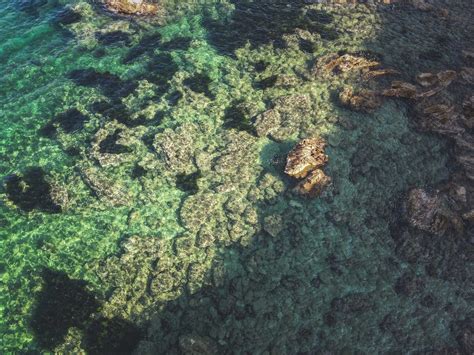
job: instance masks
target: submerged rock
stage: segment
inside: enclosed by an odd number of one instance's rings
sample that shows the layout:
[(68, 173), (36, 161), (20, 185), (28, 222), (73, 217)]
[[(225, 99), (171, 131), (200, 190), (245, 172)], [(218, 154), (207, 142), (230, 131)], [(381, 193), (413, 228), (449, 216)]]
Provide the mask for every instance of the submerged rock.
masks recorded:
[(159, 9), (158, 5), (148, 1), (140, 0), (104, 0), (103, 3), (104, 5), (109, 11), (121, 14), (130, 15), (138, 15), (142, 16), (147, 15), (156, 15)]
[(440, 236), (445, 235), (450, 229), (457, 233), (461, 234), (463, 230), (463, 224), (461, 218), (447, 206), (444, 196), (437, 192), (429, 192), (420, 188), (415, 188), (409, 192), (405, 207), (406, 215), (408, 221), (411, 226), (424, 231)]
[(366, 112), (371, 112), (380, 107), (382, 103), (381, 98), (373, 91), (365, 89), (360, 90), (356, 92), (351, 88), (346, 88), (340, 93), (339, 98), (342, 104), (346, 106), (355, 111)]
[(413, 99), (416, 98), (417, 94), (417, 89), (415, 85), (408, 83), (400, 81), (396, 81), (392, 82), (391, 88), (383, 91), (383, 95), (385, 96), (403, 98)]
[(97, 169), (91, 168), (85, 168), (80, 170), (80, 174), (84, 182), (98, 198), (105, 200), (113, 206), (122, 206), (130, 204), (131, 199), (127, 191), (120, 185), (114, 181), (100, 173)]

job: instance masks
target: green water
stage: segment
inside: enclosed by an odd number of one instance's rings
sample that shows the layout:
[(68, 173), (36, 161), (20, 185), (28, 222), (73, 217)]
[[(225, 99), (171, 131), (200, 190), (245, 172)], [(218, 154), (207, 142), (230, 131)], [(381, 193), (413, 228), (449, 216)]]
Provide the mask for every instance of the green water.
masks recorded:
[[(391, 236), (405, 192), (412, 187), (434, 186), (449, 175), (449, 145), (444, 139), (415, 129), (407, 102), (388, 100), (375, 113), (356, 113), (341, 107), (333, 95), (354, 79), (344, 76), (324, 77), (311, 70), (319, 57), (340, 51), (370, 51), (382, 54), (384, 66), (397, 68), (409, 79), (420, 71), (447, 69), (457, 61), (445, 54), (433, 61), (410, 60), (435, 47), (437, 35), (447, 35), (446, 50), (459, 50), (468, 37), (428, 14), (408, 9), (346, 7), (265, 1), (259, 4), (236, 1), (192, 3), (167, 3), (168, 15), (154, 20), (112, 17), (86, 1), (50, 1), (27, 12), (16, 1), (0, 0), (0, 176), (4, 177), (0, 206), (0, 353), (44, 352), (79, 353), (130, 353), (184, 353), (183, 337), (192, 335), (212, 339), (211, 352), (284, 353), (418, 351), (456, 345), (450, 326), (473, 309), (468, 296), (471, 283), (427, 276), (423, 265), (402, 259)], [(305, 199), (290, 193), (294, 182), (283, 174), (283, 159), (299, 139), (317, 135), (327, 139), (329, 161), (326, 172), (334, 181), (321, 198)], [(31, 167), (40, 167), (45, 174), (43, 183), (61, 195), (61, 213), (45, 210), (40, 203), (27, 211), (12, 200), (7, 187), (13, 176), (26, 177)], [(252, 130), (252, 117), (272, 107), (279, 111), (283, 120), (270, 136), (257, 137)], [(393, 289), (399, 277), (408, 272), (425, 280), (423, 290), (408, 298)], [(74, 123), (69, 132), (58, 124), (57, 115), (78, 110), (85, 123)], [(81, 14), (81, 20), (64, 26), (53, 22), (65, 6)], [(360, 306), (330, 313), (336, 299), (347, 297)], [(75, 70), (91, 69), (111, 76), (91, 80), (72, 74)], [(120, 32), (125, 40), (106, 42), (99, 33)], [(390, 314), (397, 329), (387, 332), (380, 325)], [(462, 14), (467, 7), (461, 0), (453, 6), (455, 14)], [(429, 294), (437, 301), (428, 308), (419, 304)], [(54, 119), (54, 133), (45, 136), (44, 127)], [(84, 298), (98, 303), (88, 312)], [(109, 104), (110, 111), (97, 109), (99, 102)], [(100, 144), (116, 134), (109, 145)]]

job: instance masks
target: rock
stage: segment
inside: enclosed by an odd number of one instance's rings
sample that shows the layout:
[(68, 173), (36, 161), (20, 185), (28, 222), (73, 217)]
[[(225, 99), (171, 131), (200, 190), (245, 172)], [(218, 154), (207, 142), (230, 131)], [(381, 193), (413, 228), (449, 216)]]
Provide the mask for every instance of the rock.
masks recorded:
[(474, 127), (474, 95), (472, 95), (472, 96), (466, 99), (463, 103), (463, 113), (465, 121), (468, 127), (469, 128), (470, 128)]
[(412, 85), (412, 84), (400, 81), (393, 81), (390, 89), (384, 90), (383, 93), (384, 96), (393, 97), (413, 99), (416, 98), (417, 94), (417, 90), (416, 86)]
[(57, 183), (52, 183), (50, 187), (50, 197), (53, 204), (60, 207), (61, 211), (62, 211), (66, 210), (69, 204), (69, 195), (65, 187)]
[(109, 11), (121, 14), (130, 15), (138, 15), (143, 16), (156, 15), (159, 9), (158, 5), (147, 1), (141, 0), (104, 0), (103, 3), (104, 5)]
[(455, 109), (455, 105), (448, 103), (441, 103), (429, 104), (423, 103), (416, 108), (421, 112), (421, 121), (420, 125), (423, 129), (436, 132), (445, 135), (453, 137), (463, 133), (464, 129), (460, 126), (459, 116)]
[(52, 20), (55, 25), (69, 25), (78, 22), (82, 19), (82, 15), (78, 12), (77, 12), (72, 8), (69, 7), (65, 7), (65, 8), (58, 12), (54, 18)]
[(260, 137), (265, 136), (280, 126), (280, 115), (278, 111), (274, 109), (270, 109), (256, 116), (253, 124), (255, 129), (256, 134)]
[(346, 88), (340, 93), (339, 98), (342, 104), (346, 106), (355, 111), (366, 112), (371, 112), (380, 107), (382, 103), (382, 101), (378, 95), (373, 91), (365, 89), (360, 90), (356, 93), (351, 87)]
[(286, 167), (285, 168), (285, 173), (295, 178), (302, 178), (307, 176), (310, 171), (317, 169), (323, 166), (327, 163), (328, 159), (327, 155), (324, 154), (324, 149), (326, 145), (325, 141), (320, 138), (308, 138), (310, 139), (305, 139), (298, 143), (294, 149), (288, 154)]
[(431, 73), (421, 73), (416, 77), (417, 83), (424, 87), (427, 87), (435, 85), (438, 81), (438, 80), (437, 76)]
[(285, 169), (285, 173), (296, 178), (304, 178), (304, 180), (300, 181), (294, 189), (296, 193), (310, 197), (316, 197), (320, 195), (322, 191), (331, 181), (331, 179), (320, 168), (326, 164), (329, 158), (324, 153), (324, 149), (326, 145), (325, 141), (320, 138), (311, 138), (302, 140), (288, 155)]
[(113, 206), (121, 206), (128, 205), (131, 200), (124, 188), (108, 178), (104, 176), (97, 169), (91, 168), (85, 168), (80, 170), (80, 174), (84, 182), (92, 191), (98, 198), (103, 199), (110, 203)]
[(265, 217), (263, 223), (263, 229), (273, 237), (277, 237), (280, 232), (283, 231), (284, 227), (284, 222), (282, 216), (278, 214), (273, 214), (275, 215), (270, 215)]
[(367, 69), (377, 67), (381, 64), (378, 61), (367, 59), (363, 57), (350, 54), (345, 54), (341, 56), (335, 56), (323, 57), (321, 61), (318, 62), (318, 67), (322, 68), (324, 72), (337, 74), (342, 72), (343, 73), (356, 70)]
[(294, 189), (296, 193), (310, 197), (316, 197), (320, 195), (325, 187), (329, 185), (332, 179), (324, 173), (322, 169), (317, 169), (310, 172), (306, 178), (300, 182), (298, 184)]
[(461, 78), (466, 82), (469, 84), (474, 84), (474, 67), (463, 67), (460, 73)]
[(428, 232), (441, 237), (451, 230), (458, 234), (462, 234), (463, 228), (463, 224), (461, 218), (454, 212), (450, 210), (447, 206), (444, 196), (437, 191), (431, 193), (419, 188), (415, 188), (409, 192), (405, 207), (406, 218), (412, 227)]

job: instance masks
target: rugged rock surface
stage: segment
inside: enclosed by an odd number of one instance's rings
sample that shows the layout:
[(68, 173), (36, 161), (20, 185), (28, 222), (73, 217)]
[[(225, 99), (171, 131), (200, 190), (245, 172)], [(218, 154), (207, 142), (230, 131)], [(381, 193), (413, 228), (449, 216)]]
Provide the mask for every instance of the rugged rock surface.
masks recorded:
[(130, 15), (137, 15), (142, 16), (151, 15), (155, 15), (158, 13), (159, 7), (157, 4), (144, 0), (103, 0), (104, 6), (110, 11), (121, 14)]
[(366, 112), (371, 112), (380, 107), (382, 103), (381, 98), (374, 91), (366, 89), (361, 89), (356, 92), (353, 88), (347, 87), (340, 93), (339, 98), (342, 104), (355, 111)]
[(406, 213), (408, 221), (413, 227), (441, 236), (447, 233), (448, 229), (452, 228), (456, 233), (463, 233), (463, 223), (459, 216), (454, 212), (450, 210), (443, 196), (436, 192), (431, 193), (421, 189), (417, 188), (410, 191), (406, 203)]
[(309, 138), (301, 141), (296, 146), (288, 155), (285, 169), (285, 173), (292, 177), (300, 179), (305, 178), (295, 187), (294, 191), (299, 194), (311, 197), (319, 196), (325, 187), (330, 183), (331, 179), (320, 169), (327, 163), (328, 158), (324, 151), (326, 144), (324, 140), (320, 138)]
[(295, 178), (303, 178), (307, 176), (309, 172), (322, 167), (327, 163), (329, 157), (323, 152), (327, 142), (320, 138), (309, 138), (301, 141), (295, 147), (288, 155), (285, 170), (286, 174)]

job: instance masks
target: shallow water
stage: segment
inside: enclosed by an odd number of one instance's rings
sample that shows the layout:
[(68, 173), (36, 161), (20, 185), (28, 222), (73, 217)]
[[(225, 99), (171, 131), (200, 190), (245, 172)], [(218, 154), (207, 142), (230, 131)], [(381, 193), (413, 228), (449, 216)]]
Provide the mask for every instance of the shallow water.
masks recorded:
[[(450, 11), (449, 19), (407, 6), (330, 6), (301, 1), (216, 1), (163, 3), (168, 13), (154, 19), (113, 16), (88, 1), (34, 1), (0, 0), (0, 174), (3, 178), (0, 207), (0, 348), (2, 353), (43, 352), (78, 353), (257, 353), (340, 353), (423, 352), (457, 347), (465, 352), (458, 334), (472, 328), (472, 227), (467, 221), (464, 235), (428, 236), (407, 227), (402, 206), (408, 191), (414, 187), (435, 188), (455, 171), (450, 140), (417, 128), (410, 101), (386, 99), (374, 112), (356, 112), (342, 106), (337, 97), (343, 87), (361, 85), (360, 78), (339, 73), (326, 75), (317, 70), (318, 60), (333, 53), (353, 53), (380, 61), (383, 67), (396, 69), (403, 80), (412, 81), (417, 73), (461, 68), (464, 64), (460, 50), (474, 47), (472, 13), (468, 0), (435, 4)], [(291, 192), (296, 181), (284, 174), (285, 157), (300, 139), (317, 136), (326, 139), (329, 162), (324, 169), (333, 181), (320, 197), (310, 199)], [(254, 117), (267, 110), (274, 110), (281, 117), (263, 134), (258, 133)], [(372, 86), (387, 85), (391, 79), (383, 78)]]

